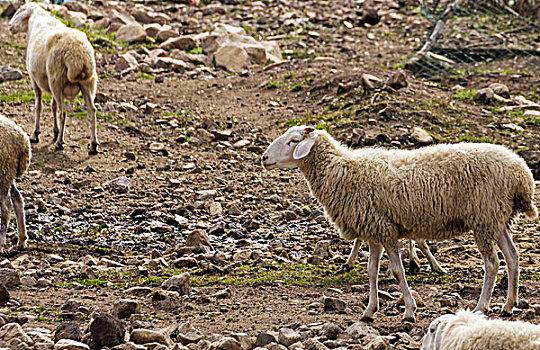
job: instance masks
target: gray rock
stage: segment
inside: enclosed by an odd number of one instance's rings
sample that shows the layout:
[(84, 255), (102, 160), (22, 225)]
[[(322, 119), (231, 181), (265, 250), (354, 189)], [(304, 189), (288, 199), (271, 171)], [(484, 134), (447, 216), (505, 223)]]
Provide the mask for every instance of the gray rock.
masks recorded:
[(159, 57), (154, 64), (153, 67), (159, 69), (167, 69), (172, 70), (178, 73), (182, 73), (188, 69), (189, 65), (185, 62), (184, 61), (168, 57)]
[(14, 288), (20, 285), (20, 280), (19, 275), (17, 271), (13, 269), (4, 268), (0, 268), (0, 280), (6, 288)]
[(80, 329), (79, 323), (75, 321), (69, 321), (67, 322), (62, 322), (56, 329), (54, 335), (54, 339), (57, 341), (64, 339), (70, 339), (75, 341), (80, 342), (82, 338), (82, 333)]
[(188, 35), (184, 35), (184, 36), (173, 37), (168, 39), (159, 46), (161, 48), (167, 50), (179, 49), (184, 51), (192, 49), (196, 47), (196, 42), (193, 37)]
[(145, 296), (151, 293), (152, 291), (152, 289), (148, 287), (147, 287), (135, 286), (137, 287), (132, 287), (126, 290), (125, 291), (126, 294), (136, 296)]
[(411, 141), (419, 145), (429, 145), (433, 143), (433, 138), (426, 131), (419, 127), (414, 127), (410, 136)]
[(113, 314), (114, 314), (119, 318), (128, 318), (133, 314), (138, 313), (139, 307), (139, 303), (137, 300), (131, 299), (121, 299), (117, 301), (116, 301), (114, 305), (113, 306)]
[(404, 71), (400, 70), (396, 71), (391, 77), (390, 76), (386, 82), (386, 85), (396, 90), (402, 88), (407, 87), (408, 85), (407, 77)]
[(190, 273), (183, 273), (180, 275), (173, 276), (163, 282), (161, 286), (164, 290), (176, 291), (182, 295), (187, 295), (191, 294), (192, 288), (190, 280)]
[(177, 31), (170, 28), (163, 28), (156, 34), (157, 38), (163, 42), (167, 41), (168, 39), (175, 38), (179, 37), (179, 33)]
[(232, 295), (230, 288), (227, 288), (220, 290), (212, 295), (214, 297), (217, 299), (231, 299)]
[(489, 90), (490, 88), (496, 94), (503, 97), (508, 98), (510, 97), (510, 93), (509, 89), (505, 84), (497, 83), (493, 83), (488, 86)]
[(87, 344), (77, 341), (70, 339), (60, 339), (54, 346), (54, 350), (89, 350), (90, 348)]
[(116, 63), (115, 64), (115, 69), (118, 73), (127, 69), (135, 69), (138, 65), (137, 59), (130, 53), (129, 52), (120, 56)]
[(369, 91), (374, 90), (379, 88), (383, 85), (383, 81), (379, 78), (373, 75), (369, 74), (362, 74), (361, 79), (361, 83), (364, 91)]
[(231, 336), (237, 340), (240, 344), (241, 348), (244, 350), (250, 350), (254, 348), (254, 342), (252, 337), (251, 337), (246, 333), (231, 333)]
[(119, 319), (112, 315), (104, 313), (96, 317), (90, 324), (90, 332), (93, 340), (97, 346), (102, 347), (108, 347), (110, 348), (123, 343), (124, 341), (124, 336), (125, 332), (124, 327)]
[(346, 329), (345, 332), (349, 334), (351, 338), (356, 339), (363, 338), (367, 336), (378, 336), (380, 335), (378, 331), (372, 327), (363, 322), (359, 322), (353, 324)]
[(134, 329), (131, 333), (130, 337), (130, 341), (134, 342), (135, 344), (158, 343), (167, 345), (167, 340), (165, 335), (161, 332), (153, 330), (145, 329)]
[(195, 230), (191, 232), (190, 232), (186, 238), (186, 246), (192, 248), (196, 250), (199, 250), (205, 246), (212, 248), (209, 238), (205, 230)]
[(279, 330), (278, 339), (279, 343), (284, 345), (284, 346), (288, 347), (293, 344), (302, 340), (302, 336), (297, 332), (293, 330), (290, 328), (282, 328)]
[(231, 337), (225, 337), (215, 342), (211, 343), (210, 348), (210, 350), (243, 350), (239, 342), (235, 339)]
[(13, 339), (17, 339), (28, 346), (34, 345), (32, 339), (27, 335), (19, 323), (7, 323), (0, 328), (0, 342), (10, 343)]
[(477, 91), (473, 98), (476, 101), (480, 103), (488, 103), (492, 101), (494, 97), (494, 91), (490, 88), (485, 88)]
[(128, 178), (124, 176), (123, 176), (116, 178), (103, 184), (103, 187), (108, 188), (110, 188), (113, 192), (120, 193), (127, 193), (132, 186), (132, 185)]
[(17, 70), (11, 70), (9, 71), (8, 71), (0, 73), (0, 82), (19, 80), (23, 78), (23, 75), (21, 71)]
[(228, 44), (219, 48), (213, 55), (216, 67), (220, 68), (224, 68), (232, 72), (240, 72), (245, 70), (248, 68), (251, 61), (249, 56), (247, 52), (241, 45), (237, 44)]
[(345, 301), (342, 300), (337, 298), (329, 297), (325, 297), (324, 300), (324, 311), (327, 312), (341, 312), (345, 310), (346, 309), (346, 305)]
[(334, 340), (337, 338), (337, 335), (343, 332), (343, 329), (334, 323), (330, 322), (326, 322), (322, 327), (319, 333), (321, 337), (326, 337), (327, 339)]
[(180, 296), (178, 292), (174, 291), (169, 291), (163, 290), (165, 291), (155, 291), (152, 295), (152, 301), (153, 305), (160, 308), (164, 310), (176, 310), (181, 304)]
[(199, 330), (195, 328), (189, 323), (184, 323), (178, 327), (178, 332), (177, 339), (181, 344), (186, 345), (199, 342), (203, 337), (203, 334)]
[(1, 283), (0, 284), (0, 305), (3, 305), (7, 303), (10, 299), (10, 295), (6, 287)]
[(136, 23), (132, 23), (130, 24), (126, 24), (120, 27), (117, 32), (116, 37), (117, 40), (132, 43), (144, 42), (146, 39), (146, 33), (144, 29), (140, 24)]
[(257, 336), (256, 341), (254, 346), (255, 348), (262, 347), (274, 342), (275, 343), (277, 342), (276, 338), (272, 335), (267, 333), (261, 333)]
[(303, 342), (305, 350), (327, 350), (328, 348), (323, 344), (321, 342), (314, 338), (312, 338)]

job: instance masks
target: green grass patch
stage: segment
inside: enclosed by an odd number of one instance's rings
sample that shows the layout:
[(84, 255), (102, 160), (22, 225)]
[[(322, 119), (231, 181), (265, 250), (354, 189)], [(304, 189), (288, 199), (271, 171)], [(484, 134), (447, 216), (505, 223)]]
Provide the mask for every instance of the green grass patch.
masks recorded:
[(291, 92), (297, 92), (303, 89), (303, 85), (301, 84), (295, 84), (290, 88)]
[(480, 143), (495, 143), (494, 140), (488, 137), (483, 138), (479, 138), (471, 136), (460, 136), (459, 139), (459, 141), (463, 142)]
[(202, 47), (196, 47), (198, 48), (191, 49), (186, 52), (189, 54), (194, 54), (199, 55), (204, 54), (204, 51)]
[(146, 73), (140, 73), (138, 77), (142, 79), (153, 79), (155, 78), (151, 75)]
[(474, 96), (477, 92), (477, 90), (473, 89), (461, 89), (463, 90), (459, 90), (452, 96), (455, 98), (467, 100), (472, 100)]
[(277, 89), (279, 87), (279, 83), (274, 81), (271, 81), (267, 83), (265, 87), (270, 90), (273, 89)]
[(34, 91), (29, 90), (31, 91), (18, 91), (12, 94), (5, 94), (3, 90), (1, 94), (0, 92), (0, 103), (4, 103), (17, 102), (27, 103), (34, 102), (35, 100), (35, 96)]
[(286, 74), (285, 74), (283, 78), (286, 80), (291, 78), (294, 77), (295, 74), (291, 72)]

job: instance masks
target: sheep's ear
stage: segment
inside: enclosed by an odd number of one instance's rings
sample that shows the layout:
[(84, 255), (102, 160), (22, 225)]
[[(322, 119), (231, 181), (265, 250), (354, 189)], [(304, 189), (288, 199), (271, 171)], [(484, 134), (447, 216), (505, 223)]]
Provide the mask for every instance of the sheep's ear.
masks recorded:
[(310, 126), (306, 126), (304, 130), (304, 131), (306, 135), (314, 131), (316, 129)]
[(306, 157), (309, 153), (315, 141), (315, 138), (309, 138), (302, 141), (295, 147), (293, 155), (293, 158), (297, 160)]

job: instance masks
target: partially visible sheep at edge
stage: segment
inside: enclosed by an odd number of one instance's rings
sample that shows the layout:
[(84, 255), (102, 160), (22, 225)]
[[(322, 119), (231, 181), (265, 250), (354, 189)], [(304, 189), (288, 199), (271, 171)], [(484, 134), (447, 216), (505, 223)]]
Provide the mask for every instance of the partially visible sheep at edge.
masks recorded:
[(399, 253), (398, 242), (401, 238), (437, 240), (446, 240), (473, 230), (476, 243), (485, 263), (484, 281), (476, 310), (487, 311), (494, 287), (499, 265), (496, 249), (497, 244), (502, 252), (508, 266), (508, 295), (502, 312), (511, 313), (518, 300), (519, 263), (517, 250), (509, 232), (509, 224), (520, 212), (531, 218), (537, 217), (537, 209), (533, 203), (534, 185), (532, 174), (523, 159), (504, 147), (490, 144), (445, 144), (413, 150), (387, 150), (380, 148), (366, 148), (353, 152), (339, 143), (326, 132), (305, 126), (295, 126), (272, 142), (261, 158), (262, 164), (266, 169), (283, 168), (299, 168), (305, 177), (311, 192), (323, 206), (327, 215), (338, 228), (342, 238), (367, 240), (369, 244), (368, 272), (370, 287), (369, 302), (362, 316), (362, 320), (371, 321), (378, 308), (378, 272), (383, 247), (387, 252), (393, 272), (404, 295), (405, 309), (403, 321), (415, 321), (416, 304), (408, 286)]
[(460, 310), (454, 315), (450, 314), (441, 316), (432, 321), (423, 339), (421, 350), (491, 350), (495, 349), (502, 350), (540, 350), (540, 325), (536, 325), (521, 321), (512, 321), (497, 319), (488, 319), (482, 314), (464, 310)]
[[(424, 255), (428, 260), (431, 270), (438, 273), (443, 274), (447, 272), (439, 263), (435, 258), (431, 252), (425, 240), (409, 240), (408, 249), (409, 247), (409, 267), (411, 271), (420, 271), (420, 260), (416, 252), (415, 244), (417, 244)], [(360, 239), (355, 239), (354, 242), (353, 247), (346, 262), (342, 268), (343, 270), (348, 271), (352, 270), (354, 266), (355, 261), (362, 242)], [(389, 265), (389, 271), (391, 271), (391, 267)]]
[(35, 124), (33, 133), (30, 139), (35, 143), (39, 142), (40, 126), (40, 121), (42, 110), (42, 91), (52, 94), (53, 127), (56, 150), (63, 150), (66, 116), (64, 99), (73, 100), (80, 91), (83, 97), (88, 113), (91, 128), (89, 154), (97, 154), (99, 143), (97, 137), (95, 108), (94, 101), (97, 85), (97, 78), (94, 50), (84, 33), (78, 30), (69, 28), (58, 20), (36, 3), (27, 3), (18, 9), (9, 23), (9, 29), (12, 34), (27, 32), (27, 56), (26, 61), (27, 67), (35, 94)]
[(24, 204), (24, 200), (15, 183), (15, 179), (20, 178), (27, 169), (29, 165), (31, 156), (31, 149), (29, 139), (26, 133), (18, 126), (13, 122), (0, 114), (0, 254), (4, 251), (4, 247), (9, 219), (10, 199), (13, 204), (17, 222), (18, 238), (18, 249), (25, 249), (27, 245), (27, 235), (25, 221)]

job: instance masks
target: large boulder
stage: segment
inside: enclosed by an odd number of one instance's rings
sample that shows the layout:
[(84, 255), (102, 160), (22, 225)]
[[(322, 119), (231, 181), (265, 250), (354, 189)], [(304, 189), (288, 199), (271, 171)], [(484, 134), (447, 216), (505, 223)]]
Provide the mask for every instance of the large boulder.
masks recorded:
[(106, 347), (111, 348), (124, 342), (125, 329), (120, 320), (112, 315), (104, 313), (96, 317), (90, 324), (90, 332), (93, 340), (99, 348)]
[(123, 41), (131, 43), (135, 43), (144, 42), (147, 36), (146, 32), (141, 24), (135, 23), (126, 24), (121, 26), (118, 30), (116, 36), (116, 40)]

